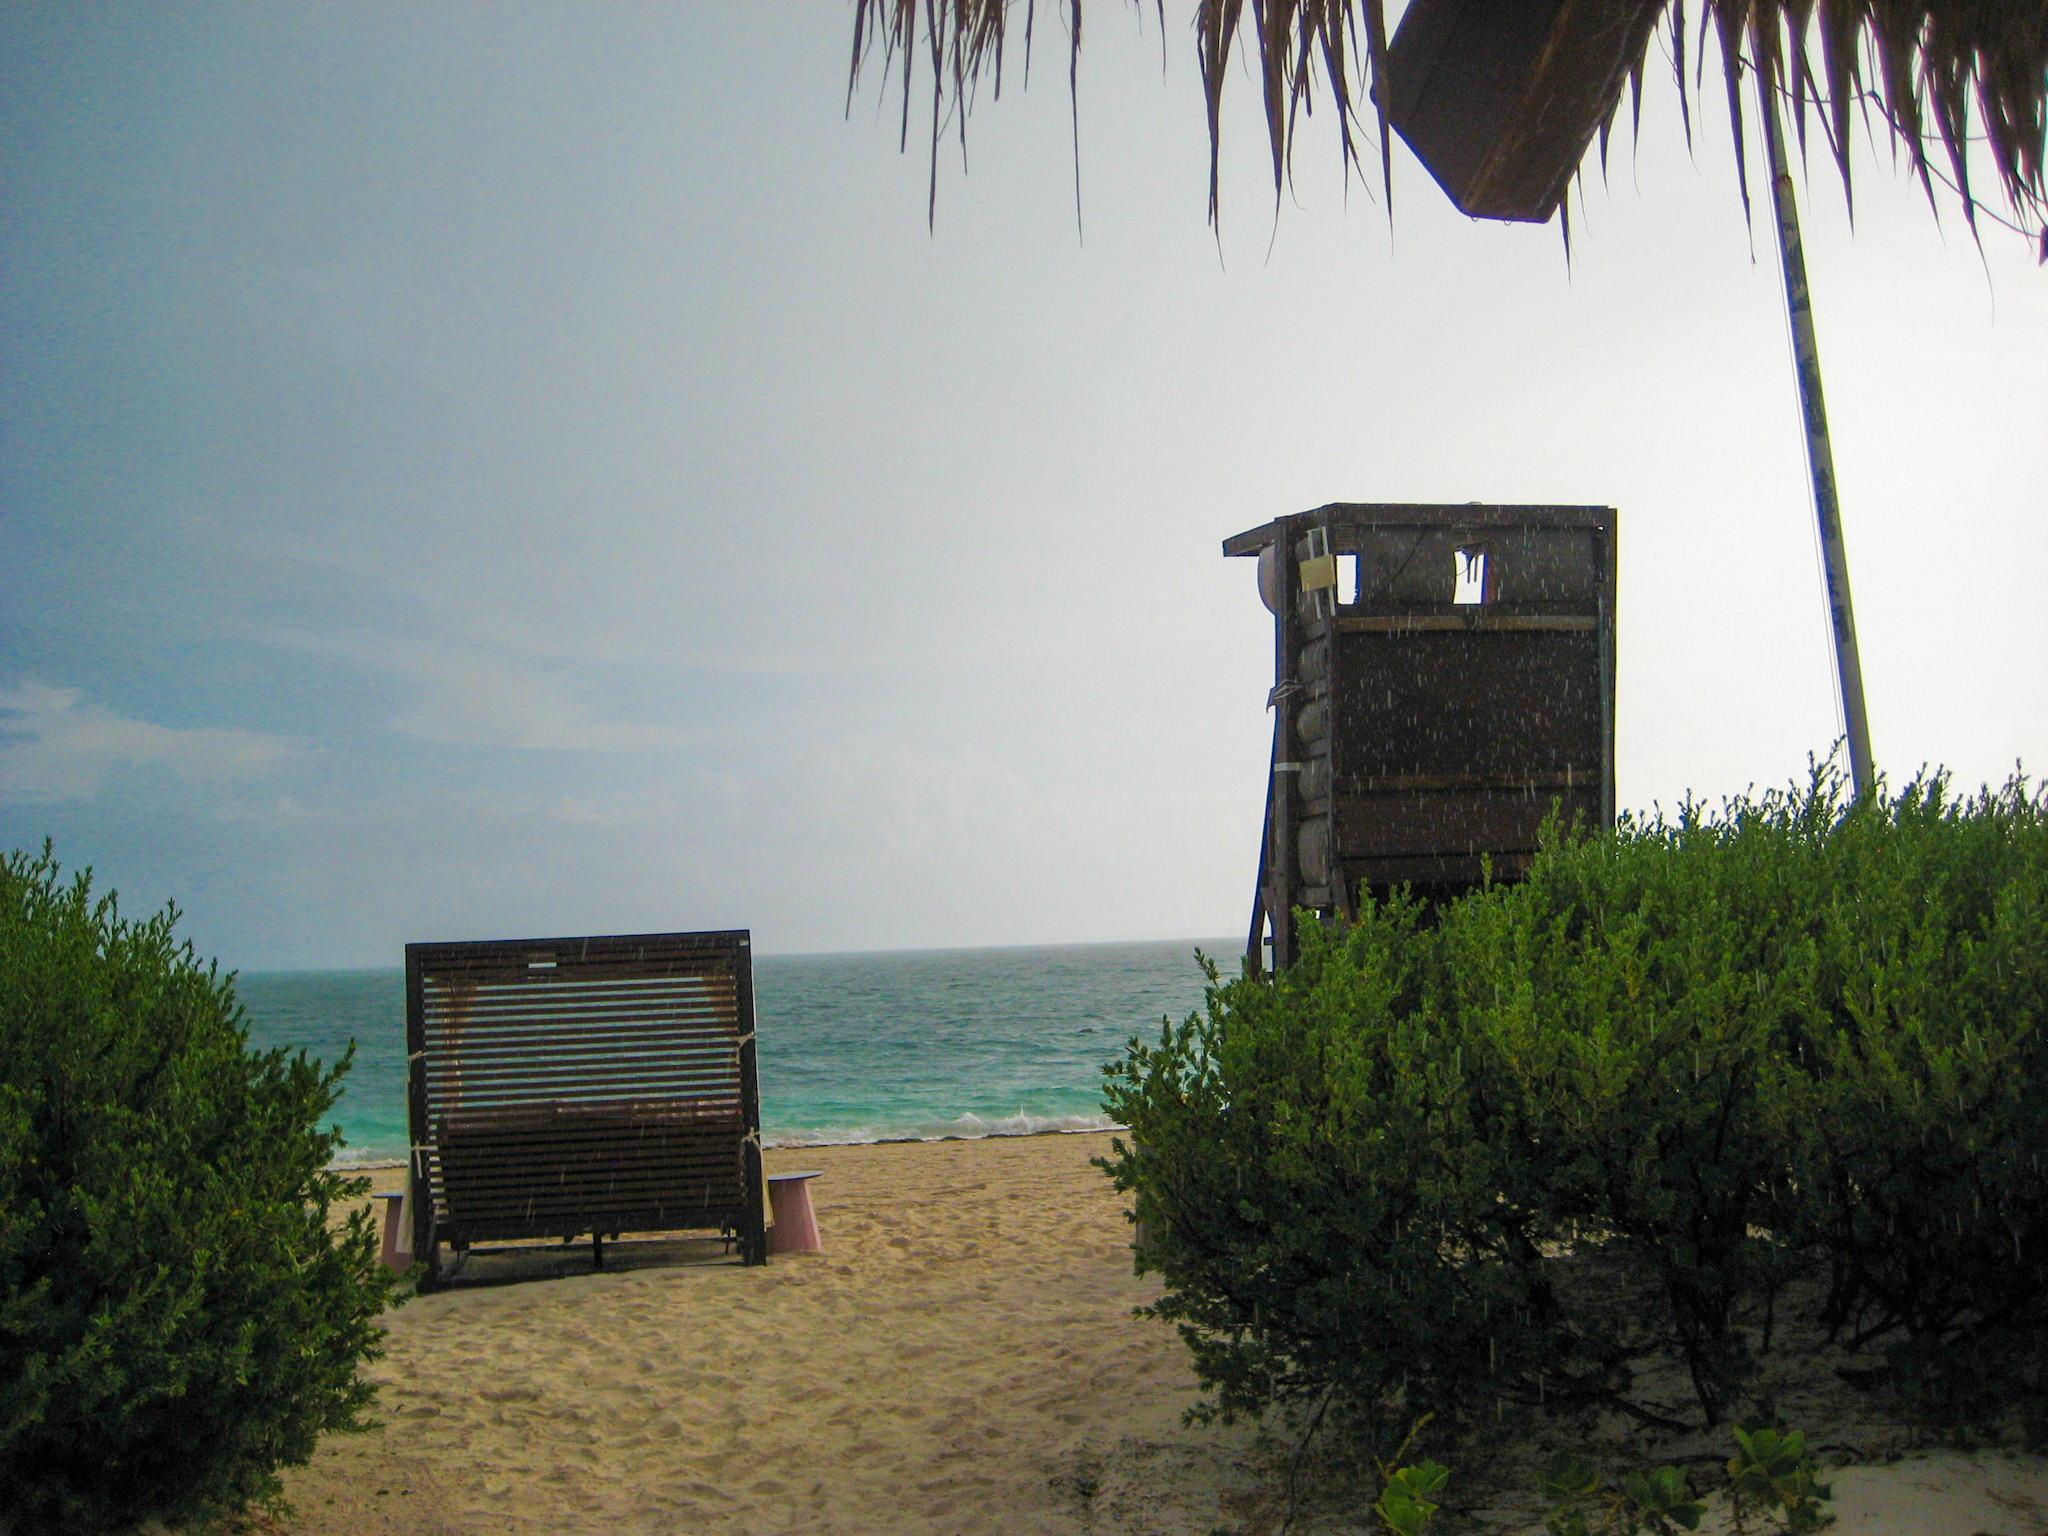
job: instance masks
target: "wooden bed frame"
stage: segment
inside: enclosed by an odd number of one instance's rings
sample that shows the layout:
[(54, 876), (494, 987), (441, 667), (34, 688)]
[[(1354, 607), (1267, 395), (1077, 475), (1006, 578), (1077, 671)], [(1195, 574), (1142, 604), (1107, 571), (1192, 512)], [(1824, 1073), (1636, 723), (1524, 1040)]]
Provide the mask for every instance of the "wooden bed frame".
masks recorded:
[(765, 1262), (766, 1246), (749, 934), (742, 931), (408, 945), (406, 953), (413, 1238), (424, 1290), (442, 1284), (441, 1246), (463, 1253), (479, 1241), (592, 1235), (595, 1261), (602, 1268), (602, 1239), (630, 1232), (715, 1230), (734, 1239), (744, 1263)]

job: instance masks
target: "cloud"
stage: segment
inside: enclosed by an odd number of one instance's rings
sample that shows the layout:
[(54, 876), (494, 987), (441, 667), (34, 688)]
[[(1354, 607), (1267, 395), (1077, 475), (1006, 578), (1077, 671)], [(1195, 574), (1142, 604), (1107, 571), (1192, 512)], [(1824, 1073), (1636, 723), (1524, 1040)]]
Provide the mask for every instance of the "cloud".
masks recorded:
[(660, 724), (602, 719), (583, 701), (573, 683), (559, 674), (479, 651), (431, 651), (421, 647), (404, 656), (392, 655), (390, 664), (419, 683), (419, 696), (391, 723), (397, 731), (421, 741), (440, 744), (560, 752), (629, 752), (674, 748), (690, 740), (689, 734)]
[(811, 800), (812, 835), (817, 842), (857, 848), (863, 858), (879, 852), (913, 866), (934, 859), (954, 859), (995, 846), (1011, 852), (1029, 843), (1045, 812), (1026, 777), (972, 745), (935, 749), (927, 744), (862, 733), (833, 742), (819, 751), (793, 804)]
[(0, 685), (0, 802), (46, 803), (89, 798), (96, 794), (112, 771), (123, 766), (158, 765), (197, 785), (242, 782), (275, 774), (303, 755), (304, 749), (281, 738), (238, 728), (174, 728), (131, 719), (85, 700), (81, 692), (26, 679)]
[(308, 653), (354, 662), (403, 680), (413, 689), (410, 701), (385, 723), (400, 736), (435, 745), (562, 753), (629, 753), (672, 750), (703, 742), (706, 733), (653, 721), (607, 718), (588, 701), (590, 667), (576, 668), (470, 641), (438, 642), (391, 635), (344, 635), (272, 630), (261, 638)]

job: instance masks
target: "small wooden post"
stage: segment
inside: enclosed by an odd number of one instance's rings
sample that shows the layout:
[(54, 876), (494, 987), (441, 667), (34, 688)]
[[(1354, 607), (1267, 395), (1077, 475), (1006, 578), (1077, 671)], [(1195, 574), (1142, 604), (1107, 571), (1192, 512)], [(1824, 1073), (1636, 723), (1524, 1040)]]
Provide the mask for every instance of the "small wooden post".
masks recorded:
[(413, 945), (406, 949), (408, 1084), (408, 1197), (405, 1210), (413, 1225), (413, 1258), (425, 1267), (416, 1289), (425, 1294), (439, 1286), (439, 1251), (434, 1214), (434, 1192), (428, 1160), (431, 1149), (428, 1140), (428, 1097), (426, 1076), (422, 963)]
[(741, 1236), (742, 1263), (749, 1266), (767, 1263), (765, 1176), (760, 1131), (754, 996), (750, 936), (738, 942), (733, 960), (738, 1018), (742, 1034), (739, 1042), (741, 1113), (749, 1130), (741, 1149), (746, 1209), (746, 1227)]
[(1776, 215), (1787, 308), (1792, 335), (1824, 571), (1853, 788), (1858, 799), (1871, 791), (1874, 773), (1835, 474), (1794, 189), (1786, 159), (1773, 84), (1767, 76), (1760, 79), (1759, 91)]

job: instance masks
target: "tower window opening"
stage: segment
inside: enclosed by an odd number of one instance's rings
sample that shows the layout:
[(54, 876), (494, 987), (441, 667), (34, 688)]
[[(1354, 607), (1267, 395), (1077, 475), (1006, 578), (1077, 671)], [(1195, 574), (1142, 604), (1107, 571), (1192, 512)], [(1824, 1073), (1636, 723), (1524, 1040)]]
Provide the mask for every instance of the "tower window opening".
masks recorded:
[(1455, 586), (1452, 601), (1461, 605), (1476, 605), (1488, 602), (1487, 553), (1483, 547), (1457, 549), (1454, 553)]

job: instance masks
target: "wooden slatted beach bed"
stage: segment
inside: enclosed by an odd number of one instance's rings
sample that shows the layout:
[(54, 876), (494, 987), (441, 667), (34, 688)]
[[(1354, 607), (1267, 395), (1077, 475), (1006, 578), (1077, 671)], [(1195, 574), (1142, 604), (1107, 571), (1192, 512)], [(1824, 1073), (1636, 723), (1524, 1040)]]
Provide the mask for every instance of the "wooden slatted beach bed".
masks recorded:
[(763, 1263), (766, 1253), (749, 934), (743, 931), (408, 945), (406, 956), (414, 1254), (426, 1267), (423, 1289), (441, 1284), (440, 1246), (462, 1253), (479, 1241), (592, 1235), (595, 1261), (602, 1267), (602, 1239), (624, 1233), (714, 1230), (734, 1238), (745, 1263)]

